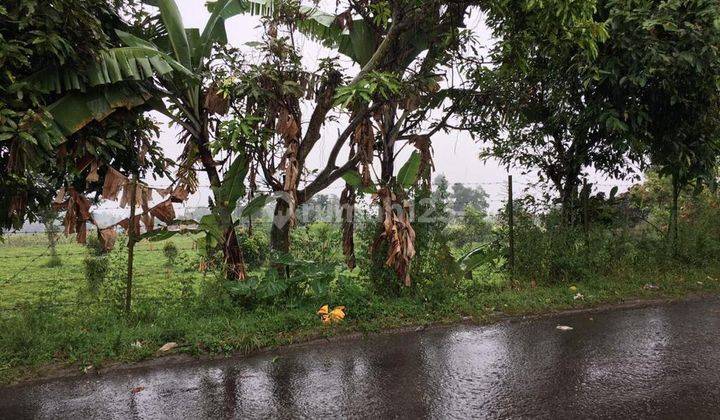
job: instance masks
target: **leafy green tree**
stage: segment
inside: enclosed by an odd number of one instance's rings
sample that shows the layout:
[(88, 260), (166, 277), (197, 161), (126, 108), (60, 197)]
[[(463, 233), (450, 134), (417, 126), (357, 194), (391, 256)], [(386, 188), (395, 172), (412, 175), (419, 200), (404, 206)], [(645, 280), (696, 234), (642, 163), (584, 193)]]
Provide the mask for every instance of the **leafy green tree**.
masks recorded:
[[(228, 103), (227, 98), (214, 83), (213, 71), (210, 67), (215, 46), (227, 43), (223, 14), (233, 5), (231, 0), (219, 1), (202, 32), (196, 28), (185, 28), (177, 4), (172, 0), (159, 0), (153, 3), (159, 12), (150, 14), (129, 32), (117, 31), (119, 37), (128, 48), (138, 50), (159, 58), (151, 62), (155, 64), (161, 57), (168, 65), (158, 69), (159, 75), (149, 80), (149, 90), (152, 94), (154, 108), (170, 118), (172, 122), (182, 128), (180, 140), (184, 147), (182, 154), (178, 160), (176, 175), (182, 188), (193, 193), (198, 185), (197, 171), (206, 173), (213, 192), (212, 213), (202, 218), (199, 226), (206, 234), (202, 249), (222, 248), (224, 263), (229, 276), (241, 279), (245, 277), (244, 263), (235, 228), (236, 222), (232, 216), (238, 200), (245, 195), (245, 178), (250, 164), (242, 144), (234, 144), (232, 149), (224, 149), (225, 155), (221, 161), (216, 158), (221, 149), (210, 145), (219, 131), (220, 117), (227, 112)], [(163, 101), (170, 103), (167, 109)]]
[[(137, 130), (152, 130), (154, 123), (129, 109), (144, 103), (149, 95), (137, 82), (154, 74), (151, 59), (159, 65), (169, 65), (160, 57), (147, 57), (141, 62), (149, 64), (149, 70), (130, 77), (115, 65), (133, 56), (134, 51), (112, 49), (120, 44), (113, 30), (128, 26), (118, 15), (131, 13), (132, 2), (50, 0), (6, 1), (0, 8), (0, 108), (0, 189), (11, 193), (0, 195), (0, 228), (20, 227), (26, 219), (35, 220), (38, 211), (48, 207), (57, 189), (65, 184), (79, 191), (96, 191), (102, 182), (85, 182), (88, 160), (96, 160), (113, 165), (122, 170), (137, 166), (137, 162), (129, 162), (137, 154), (125, 134)], [(148, 163), (157, 157), (157, 145), (149, 140), (143, 147), (150, 156)]]
[(469, 66), (474, 93), (469, 95), (467, 123), (478, 139), (487, 145), (481, 152), (481, 158), (495, 158), (505, 165), (522, 167), (526, 172), (535, 172), (541, 182), (549, 184), (557, 193), (565, 225), (575, 220), (573, 213), (583, 174), (590, 168), (614, 177), (624, 177), (628, 171), (627, 160), (638, 159), (631, 151), (627, 138), (628, 126), (599, 79), (596, 63), (599, 54), (605, 53), (604, 43), (608, 42), (608, 31), (602, 17), (597, 14), (595, 1), (572, 2), (572, 6), (565, 8), (566, 2), (530, 3), (506, 1), (488, 7), (488, 22), (499, 41), (490, 52), (489, 60), (494, 64), (476, 63)]
[(486, 213), (489, 206), (488, 201), (489, 196), (488, 195), (481, 186), (474, 188), (467, 187), (462, 183), (454, 183), (452, 186), (452, 191), (450, 195), (452, 203), (452, 210), (457, 213), (462, 212), (469, 208), (471, 208), (481, 213)]
[(714, 1), (648, 0), (619, 1), (609, 0), (606, 5), (609, 25), (613, 36), (605, 54), (601, 54), (602, 81), (607, 84), (620, 112), (629, 121), (631, 130), (640, 141), (640, 147), (661, 175), (672, 177), (673, 196), (668, 234), (675, 249), (677, 234), (678, 196), (683, 187), (693, 182), (713, 185), (720, 143), (720, 84), (717, 77), (720, 72), (720, 4)]

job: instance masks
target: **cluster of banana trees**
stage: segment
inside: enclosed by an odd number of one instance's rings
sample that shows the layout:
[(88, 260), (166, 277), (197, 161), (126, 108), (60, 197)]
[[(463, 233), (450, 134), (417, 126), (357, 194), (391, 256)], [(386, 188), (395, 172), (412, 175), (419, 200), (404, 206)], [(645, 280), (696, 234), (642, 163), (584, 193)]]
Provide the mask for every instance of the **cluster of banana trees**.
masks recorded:
[[(430, 137), (444, 126), (448, 116), (432, 121), (431, 112), (442, 108), (443, 93), (439, 91), (444, 76), (438, 70), (452, 59), (463, 39), (462, 25), (470, 2), (414, 1), (349, 1), (340, 13), (325, 13), (314, 3), (274, 0), (216, 0), (206, 4), (211, 14), (203, 30), (185, 27), (175, 0), (146, 1), (148, 14), (134, 25), (116, 28), (115, 35), (124, 45), (101, 50), (94, 65), (81, 69), (58, 66), (34, 74), (26, 80), (42, 92), (63, 95), (47, 108), (56, 139), (78, 134), (92, 121), (101, 121), (119, 110), (142, 113), (151, 109), (162, 113), (182, 129), (180, 139), (184, 151), (174, 164), (175, 182), (192, 194), (198, 187), (198, 172), (204, 172), (212, 188), (212, 213), (197, 223), (206, 234), (204, 249), (221, 248), (229, 277), (244, 279), (245, 268), (232, 214), (239, 200), (249, 195), (252, 200), (243, 213), (246, 217), (276, 197), (275, 217), (271, 233), (272, 249), (283, 253), (290, 250), (289, 234), (296, 209), (339, 179), (345, 179), (344, 204), (352, 207), (358, 194), (371, 193), (378, 195), (379, 237), (390, 244), (386, 263), (409, 285), (408, 266), (413, 255), (414, 230), (403, 211), (413, 188), (425, 188), (431, 166)], [(211, 64), (227, 50), (226, 21), (239, 14), (260, 15), (264, 29), (257, 47), (263, 57), (260, 62), (242, 64), (229, 60), (216, 67)], [(295, 39), (300, 36), (316, 41), (345, 57), (353, 65), (341, 66), (338, 58), (324, 59), (318, 69), (304, 69)], [(327, 120), (339, 121), (340, 128), (323, 168), (309, 168), (308, 157), (319, 143)], [(354, 264), (352, 211), (345, 212), (344, 246), (349, 266)], [(395, 168), (398, 151), (406, 144), (419, 149), (398, 173)], [(257, 194), (256, 177), (269, 188), (270, 194)], [(340, 160), (341, 151), (350, 149), (348, 156)], [(372, 176), (376, 163), (381, 173)], [(303, 111), (309, 110), (309, 119), (303, 119)], [(245, 187), (250, 173), (249, 192)], [(241, 130), (226, 130), (233, 125)]]

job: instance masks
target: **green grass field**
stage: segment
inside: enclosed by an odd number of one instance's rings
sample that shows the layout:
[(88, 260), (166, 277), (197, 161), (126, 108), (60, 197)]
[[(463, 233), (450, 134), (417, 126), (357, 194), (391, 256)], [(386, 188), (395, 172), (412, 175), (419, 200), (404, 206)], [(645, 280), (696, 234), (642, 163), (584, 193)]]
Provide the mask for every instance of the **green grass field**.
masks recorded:
[[(28, 235), (10, 235), (6, 237), (4, 243), (0, 243), (0, 310), (7, 310), (21, 305), (28, 306), (41, 300), (46, 303), (69, 304), (82, 298), (82, 293), (87, 284), (85, 277), (83, 259), (90, 254), (85, 247), (75, 243), (73, 237), (63, 238), (57, 246), (57, 253), (60, 259), (61, 265), (54, 267), (47, 266), (50, 259), (46, 236), (42, 234), (30, 234)], [(135, 246), (134, 279), (133, 292), (139, 298), (160, 298), (174, 285), (169, 281), (179, 274), (176, 269), (166, 267), (166, 258), (163, 253), (164, 242), (154, 242), (142, 241)], [(173, 241), (176, 245), (181, 255), (195, 255), (193, 239), (188, 237), (179, 237)], [(183, 271), (182, 276), (198, 282), (204, 275), (196, 269), (195, 272)], [(124, 251), (119, 249), (114, 252)]]

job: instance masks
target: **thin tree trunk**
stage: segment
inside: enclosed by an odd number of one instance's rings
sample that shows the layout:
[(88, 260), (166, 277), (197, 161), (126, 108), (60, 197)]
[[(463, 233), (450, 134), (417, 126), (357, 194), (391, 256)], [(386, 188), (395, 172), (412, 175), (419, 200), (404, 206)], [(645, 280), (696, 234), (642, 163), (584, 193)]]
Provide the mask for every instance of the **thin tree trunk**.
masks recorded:
[(347, 184), (341, 195), (340, 203), (341, 207), (342, 231), (343, 252), (346, 260), (347, 267), (352, 270), (356, 267), (356, 263), (354, 237), (354, 219), (356, 195), (355, 191), (351, 185)]
[(231, 226), (225, 229), (223, 237), (223, 251), (224, 261), (228, 275), (235, 279), (241, 280), (245, 280), (246, 276), (244, 259), (240, 248), (235, 230), (231, 223)]
[(280, 197), (276, 203), (273, 220), (273, 224), (271, 228), (271, 246), (272, 250), (283, 253), (288, 253), (290, 249), (289, 232), (290, 234), (289, 203)]
[(128, 244), (127, 242), (128, 251), (126, 284), (125, 301), (125, 311), (126, 315), (130, 315), (132, 291), (133, 274), (134, 254), (134, 249), (136, 241), (136, 234), (139, 233), (135, 231), (136, 224), (135, 223), (137, 180), (137, 175), (135, 175), (131, 184), (132, 186), (132, 192), (130, 198), (130, 211), (128, 235)]
[[(239, 280), (244, 280), (246, 276), (243, 256), (234, 228), (231, 214), (222, 208), (222, 203), (215, 202), (219, 209), (220, 220), (220, 225), (223, 230), (222, 246), (223, 256), (227, 277)], [(201, 133), (202, 137), (198, 139), (198, 149), (204, 169), (208, 176), (211, 186), (218, 189), (222, 183), (213, 158), (212, 153), (209, 148), (209, 136), (207, 132), (207, 124), (205, 124)]]
[(60, 265), (60, 259), (57, 253), (56, 247), (57, 241), (57, 235), (58, 231), (57, 227), (54, 222), (56, 218), (57, 213), (53, 210), (47, 210), (47, 214), (43, 215), (44, 220), (43, 220), (48, 241), (50, 252), (50, 257), (49, 266), (55, 266)]

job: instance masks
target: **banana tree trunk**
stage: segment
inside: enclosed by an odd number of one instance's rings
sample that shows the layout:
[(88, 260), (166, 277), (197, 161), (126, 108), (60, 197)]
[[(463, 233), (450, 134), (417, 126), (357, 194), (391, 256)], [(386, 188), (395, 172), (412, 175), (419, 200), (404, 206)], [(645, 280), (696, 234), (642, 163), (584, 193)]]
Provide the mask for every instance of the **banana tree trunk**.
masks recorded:
[[(231, 279), (244, 280), (246, 276), (244, 260), (234, 227), (230, 212), (219, 209), (220, 225), (223, 230), (222, 247), (226, 276)], [(201, 137), (197, 139), (198, 143), (198, 150), (203, 167), (208, 176), (211, 186), (219, 189), (222, 183), (211, 151), (208, 146), (209, 142), (209, 135), (207, 131), (207, 124), (204, 124), (205, 128), (201, 132)], [(223, 205), (220, 203), (215, 203), (219, 206)]]
[(225, 230), (223, 241), (223, 254), (227, 277), (239, 280), (245, 280), (246, 276), (245, 265), (241, 249), (239, 245), (235, 230), (232, 226)]
[(341, 207), (342, 229), (342, 233), (343, 253), (345, 257), (347, 267), (352, 270), (356, 267), (356, 263), (354, 237), (354, 219), (356, 195), (355, 191), (352, 186), (346, 184), (346, 186), (341, 195), (340, 203)]

